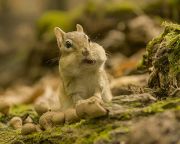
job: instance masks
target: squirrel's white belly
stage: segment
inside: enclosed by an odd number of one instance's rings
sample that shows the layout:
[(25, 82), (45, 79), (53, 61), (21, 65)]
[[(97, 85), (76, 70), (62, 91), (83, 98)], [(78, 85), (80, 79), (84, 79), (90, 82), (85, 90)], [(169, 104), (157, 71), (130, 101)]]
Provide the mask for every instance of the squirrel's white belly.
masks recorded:
[(83, 99), (86, 99), (94, 95), (95, 90), (98, 85), (98, 82), (97, 77), (96, 77), (92, 75), (84, 75), (80, 77), (73, 81), (72, 81), (71, 85), (71, 89), (69, 86), (70, 89), (69, 90), (73, 93), (79, 93)]

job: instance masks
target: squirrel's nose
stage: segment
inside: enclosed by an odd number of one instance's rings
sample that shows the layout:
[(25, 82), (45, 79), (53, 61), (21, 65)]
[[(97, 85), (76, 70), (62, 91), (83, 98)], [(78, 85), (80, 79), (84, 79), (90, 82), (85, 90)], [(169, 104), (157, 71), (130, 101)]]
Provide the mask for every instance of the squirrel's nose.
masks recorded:
[(82, 55), (84, 56), (88, 56), (89, 55), (89, 51), (86, 49), (82, 51)]

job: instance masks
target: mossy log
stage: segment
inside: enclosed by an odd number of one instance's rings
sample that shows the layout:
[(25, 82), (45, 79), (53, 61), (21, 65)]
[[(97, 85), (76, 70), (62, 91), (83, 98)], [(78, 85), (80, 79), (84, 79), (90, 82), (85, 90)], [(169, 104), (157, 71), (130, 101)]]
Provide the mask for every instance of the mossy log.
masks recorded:
[[(135, 124), (135, 120), (141, 117), (151, 116), (157, 113), (161, 113), (167, 110), (180, 110), (180, 98), (176, 97), (177, 98), (170, 98), (163, 101), (155, 101), (149, 94), (145, 93), (146, 94), (135, 94), (118, 96), (114, 97), (112, 103), (106, 105), (109, 111), (109, 115), (100, 118), (92, 119), (84, 119), (78, 122), (73, 124), (69, 124), (61, 125), (51, 129), (45, 131), (39, 132), (34, 133), (29, 135), (21, 135), (20, 130), (13, 130), (5, 126), (2, 128), (0, 128), (0, 144), (47, 144), (45, 143), (52, 144), (60, 144), (58, 143), (71, 144), (73, 143), (78, 144), (89, 144), (94, 143), (98, 144), (103, 143), (103, 144), (117, 142), (122, 142), (128, 140), (128, 136), (131, 131), (131, 127)], [(26, 106), (18, 106), (20, 107), (15, 107), (11, 110), (9, 118), (6, 119), (6, 121), (13, 116), (19, 116), (23, 118), (25, 115), (29, 115), (34, 118), (35, 123), (38, 116), (30, 106), (24, 107)], [(20, 114), (25, 110), (26, 114)], [(0, 120), (4, 123), (4, 118)]]
[(180, 25), (165, 22), (163, 25), (165, 28), (163, 33), (158, 37), (149, 42), (147, 46), (147, 52), (145, 56), (144, 54), (144, 64), (143, 64), (150, 72), (150, 74), (148, 82), (149, 87), (154, 89), (157, 96), (161, 98), (164, 97), (176, 94), (179, 90), (180, 84)]

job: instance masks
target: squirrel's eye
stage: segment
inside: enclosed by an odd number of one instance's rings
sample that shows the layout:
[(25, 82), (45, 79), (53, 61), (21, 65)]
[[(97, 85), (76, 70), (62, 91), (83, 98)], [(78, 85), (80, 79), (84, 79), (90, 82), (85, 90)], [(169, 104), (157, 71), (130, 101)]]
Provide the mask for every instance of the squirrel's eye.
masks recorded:
[(91, 41), (89, 37), (88, 40), (89, 44)]
[(72, 47), (72, 43), (70, 41), (66, 41), (65, 45), (67, 49), (68, 48), (71, 48)]

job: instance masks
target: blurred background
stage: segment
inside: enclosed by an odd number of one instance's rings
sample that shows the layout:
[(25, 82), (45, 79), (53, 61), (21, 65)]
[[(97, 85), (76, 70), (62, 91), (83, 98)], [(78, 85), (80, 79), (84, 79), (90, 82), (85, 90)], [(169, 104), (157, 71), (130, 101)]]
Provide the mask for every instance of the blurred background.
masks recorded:
[(145, 51), (145, 46), (151, 39), (159, 34), (162, 30), (160, 26), (163, 21), (171, 21), (176, 23), (180, 23), (180, 0), (52, 0), (0, 0), (0, 89), (3, 89), (15, 84), (20, 83), (31, 85), (42, 77), (49, 74), (58, 75), (58, 68), (59, 52), (53, 32), (53, 28), (57, 26), (61, 27), (66, 32), (75, 30), (76, 23), (83, 25), (85, 31), (90, 37), (94, 41), (100, 44), (104, 47), (108, 54), (109, 59), (106, 66), (109, 74), (115, 77), (119, 77), (122, 75), (127, 75), (135, 72), (134, 70), (139, 63), (139, 61)]

